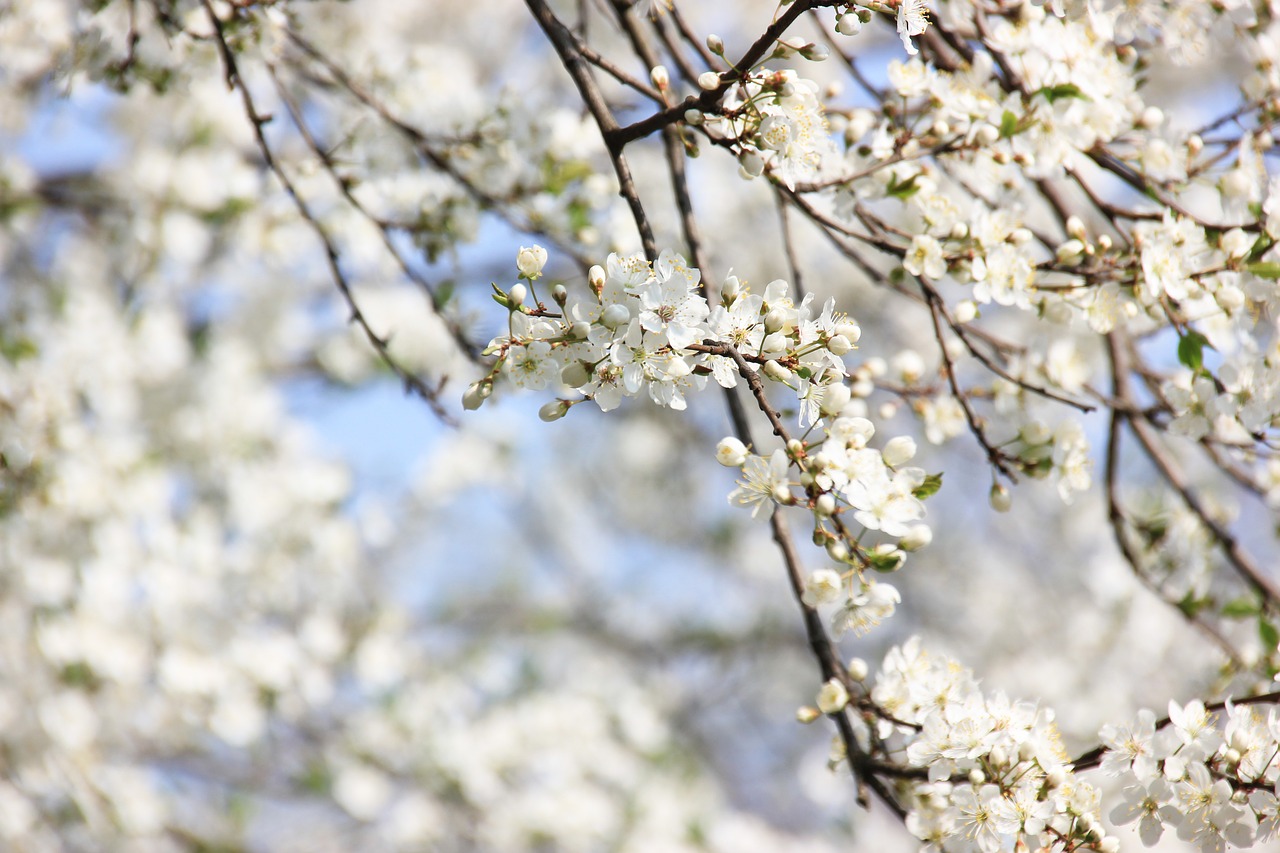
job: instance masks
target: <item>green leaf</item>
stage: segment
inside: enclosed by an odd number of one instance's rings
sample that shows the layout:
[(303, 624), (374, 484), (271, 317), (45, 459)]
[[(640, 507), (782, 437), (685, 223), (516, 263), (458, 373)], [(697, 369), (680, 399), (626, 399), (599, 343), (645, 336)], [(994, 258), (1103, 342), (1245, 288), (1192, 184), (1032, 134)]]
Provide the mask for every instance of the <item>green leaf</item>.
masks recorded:
[(456, 281), (453, 279), (446, 279), (440, 283), (432, 295), (434, 307), (438, 311), (444, 308), (452, 298), (456, 288)]
[(1246, 260), (1251, 263), (1258, 261), (1266, 251), (1274, 245), (1274, 240), (1268, 235), (1264, 233), (1259, 235), (1252, 247), (1248, 255)]
[(923, 500), (937, 493), (941, 489), (943, 473), (926, 475), (925, 482), (913, 490), (913, 495), (917, 498)]
[(1245, 269), (1252, 274), (1266, 279), (1273, 280), (1280, 279), (1280, 263), (1276, 262), (1249, 263)]
[(1260, 615), (1258, 622), (1258, 633), (1265, 649), (1270, 650), (1275, 650), (1280, 644), (1280, 630), (1270, 623), (1265, 617)]
[(10, 338), (0, 337), (0, 356), (13, 363), (38, 355), (39, 350), (36, 344), (26, 337)]
[(1017, 116), (1011, 111), (1005, 110), (1002, 115), (999, 131), (1002, 138), (1009, 138), (1016, 134), (1018, 122)]
[(1049, 103), (1053, 103), (1060, 99), (1073, 98), (1081, 99), (1087, 101), (1092, 100), (1082, 92), (1079, 87), (1072, 83), (1065, 83), (1052, 86), (1046, 86), (1039, 89), (1033, 94), (1043, 95)]
[(919, 187), (916, 182), (919, 176), (918, 172), (905, 181), (899, 183), (896, 175), (891, 176), (891, 179), (886, 191), (888, 196), (905, 200), (909, 198), (919, 191)]
[(1234, 600), (1224, 605), (1221, 612), (1222, 616), (1232, 619), (1240, 619), (1253, 617), (1259, 615), (1260, 609), (1258, 602), (1250, 597), (1243, 597)]
[(899, 549), (885, 554), (870, 553), (867, 556), (869, 566), (874, 570), (881, 573), (891, 573), (900, 568), (903, 562), (904, 555)]
[(1213, 350), (1206, 337), (1191, 328), (1179, 341), (1177, 351), (1179, 362), (1198, 374), (1203, 370), (1203, 350), (1206, 346)]
[(1190, 618), (1194, 618), (1210, 604), (1209, 600), (1205, 598), (1197, 598), (1194, 593), (1189, 591), (1177, 604), (1178, 609), (1183, 613)]

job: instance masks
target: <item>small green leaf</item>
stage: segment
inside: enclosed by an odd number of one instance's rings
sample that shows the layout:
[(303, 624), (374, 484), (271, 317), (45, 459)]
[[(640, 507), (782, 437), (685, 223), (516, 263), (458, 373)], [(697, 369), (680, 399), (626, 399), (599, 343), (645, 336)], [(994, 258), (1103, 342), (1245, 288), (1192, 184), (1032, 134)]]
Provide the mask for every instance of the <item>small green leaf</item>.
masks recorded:
[(941, 489), (943, 473), (927, 475), (924, 482), (913, 490), (913, 495), (917, 498), (923, 500), (937, 493)]
[(1002, 138), (1009, 138), (1016, 134), (1018, 122), (1017, 117), (1012, 111), (1005, 110), (1002, 115), (999, 131)]
[(915, 174), (905, 181), (899, 183), (896, 175), (891, 176), (891, 179), (886, 191), (888, 196), (905, 200), (909, 198), (919, 191), (919, 187), (916, 182), (919, 175)]
[(1275, 650), (1280, 644), (1280, 631), (1263, 616), (1260, 615), (1258, 622), (1258, 633), (1265, 649), (1270, 650)]
[(1206, 337), (1192, 329), (1179, 339), (1177, 351), (1179, 362), (1193, 371), (1197, 373), (1203, 370), (1203, 349), (1207, 346), (1213, 350)]
[(1178, 609), (1188, 617), (1193, 619), (1210, 604), (1209, 600), (1204, 598), (1197, 598), (1193, 592), (1189, 591), (1177, 604)]
[(1252, 597), (1242, 597), (1229, 602), (1223, 606), (1221, 613), (1223, 617), (1234, 619), (1250, 618), (1259, 615), (1260, 611), (1259, 605)]
[(1274, 245), (1274, 240), (1268, 235), (1264, 233), (1259, 235), (1252, 247), (1248, 255), (1246, 260), (1251, 263), (1258, 261), (1266, 251)]
[(452, 298), (456, 288), (456, 281), (452, 279), (446, 279), (440, 283), (432, 295), (434, 307), (438, 311), (444, 308)]
[(1245, 269), (1252, 274), (1266, 279), (1273, 280), (1280, 279), (1280, 263), (1274, 262), (1262, 262), (1248, 264)]
[(1091, 99), (1082, 92), (1079, 87), (1072, 83), (1065, 83), (1052, 86), (1046, 86), (1039, 89), (1033, 94), (1039, 94), (1044, 96), (1051, 104), (1061, 99), (1074, 98), (1090, 101)]

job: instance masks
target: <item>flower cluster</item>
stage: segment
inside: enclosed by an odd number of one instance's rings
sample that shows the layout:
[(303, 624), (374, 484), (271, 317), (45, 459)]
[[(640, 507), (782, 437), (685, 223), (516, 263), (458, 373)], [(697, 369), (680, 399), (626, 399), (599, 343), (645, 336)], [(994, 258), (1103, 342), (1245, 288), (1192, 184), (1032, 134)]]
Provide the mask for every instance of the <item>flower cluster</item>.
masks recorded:
[[(712, 310), (702, 292), (700, 271), (689, 267), (685, 259), (668, 249), (652, 265), (641, 256), (610, 255), (604, 266), (593, 266), (588, 275), (589, 296), (574, 299), (561, 284), (551, 293), (560, 311), (548, 310), (540, 300), (532, 307), (523, 304), (530, 291), (521, 283), (495, 296), (510, 310), (508, 334), (493, 339), (485, 352), (498, 356), (493, 372), (467, 389), (466, 405), (476, 407), (492, 393), (494, 381), (500, 374), (518, 387), (534, 390), (564, 385), (595, 401), (603, 412), (616, 408), (624, 398), (646, 392), (655, 403), (679, 410), (686, 408), (685, 392), (703, 387), (709, 376), (724, 388), (737, 387), (741, 364), (797, 391), (802, 426), (814, 422), (823, 410), (837, 412), (850, 395), (840, 391), (845, 373), (843, 358), (861, 334), (857, 325), (835, 312), (833, 300), (814, 316), (811, 295), (795, 305), (783, 280), (772, 281), (761, 293), (753, 293), (732, 275), (720, 286), (721, 302)], [(543, 410), (546, 420), (562, 415), (579, 400), (564, 399)]]
[(800, 77), (791, 69), (775, 70), (760, 68), (747, 75), (743, 81), (728, 91), (717, 113), (698, 114), (697, 119), (712, 138), (730, 143), (738, 155), (741, 176), (753, 179), (765, 172), (792, 189), (800, 182), (817, 180), (843, 168), (843, 162), (831, 136), (818, 93), (818, 83)]
[(1100, 734), (1107, 749), (1100, 766), (1103, 772), (1121, 779), (1124, 799), (1110, 812), (1112, 822), (1122, 825), (1136, 822), (1139, 835), (1147, 846), (1157, 843), (1165, 829), (1174, 829), (1180, 839), (1196, 843), (1204, 853), (1224, 850), (1224, 846), (1248, 847), (1275, 837), (1280, 812), (1280, 711), (1273, 707), (1264, 716), (1251, 705), (1226, 703), (1222, 714), (1211, 713), (1201, 701), (1195, 700), (1183, 705), (1170, 701), (1168, 719), (1157, 721), (1153, 712), (1143, 709), (1129, 725), (1105, 725)]
[(1054, 723), (1053, 713), (1030, 702), (1011, 700), (1001, 693), (983, 694), (971, 672), (946, 658), (931, 656), (915, 638), (887, 653), (882, 670), (870, 688), (870, 698), (879, 713), (854, 719), (862, 749), (907, 768), (923, 771), (924, 780), (907, 777), (898, 782), (899, 794), (908, 808), (907, 829), (933, 849), (990, 853), (1009, 849), (1094, 850), (1117, 851), (1118, 841), (1107, 836), (1101, 821), (1099, 790), (1075, 776)]
[(704, 386), (709, 376), (724, 388), (735, 388), (740, 378), (759, 384), (763, 378), (792, 390), (805, 439), (791, 439), (765, 456), (754, 453), (738, 438), (727, 437), (717, 445), (716, 460), (743, 473), (729, 502), (751, 509), (753, 517), (766, 507), (799, 506), (811, 511), (815, 539), (844, 570), (821, 569), (809, 579), (805, 599), (813, 606), (839, 603), (833, 629), (861, 635), (891, 615), (900, 599), (895, 587), (868, 579), (864, 570), (895, 571), (909, 552), (926, 546), (932, 539), (922, 500), (937, 490), (941, 479), (907, 463), (917, 454), (914, 439), (895, 436), (878, 449), (869, 445), (877, 430), (847, 380), (844, 358), (861, 336), (859, 325), (835, 311), (832, 300), (815, 316), (810, 294), (796, 305), (782, 280), (772, 281), (757, 295), (732, 275), (721, 285), (721, 301), (713, 311), (700, 293), (701, 273), (668, 249), (652, 264), (640, 256), (612, 256), (589, 271), (590, 296), (573, 300), (562, 284), (551, 290), (559, 311), (525, 304), (546, 260), (545, 250), (521, 248), (516, 260), (523, 282), (494, 295), (509, 311), (509, 333), (493, 339), (485, 351), (498, 357), (490, 374), (468, 387), (463, 404), (477, 408), (491, 395), (498, 376), (525, 390), (567, 386), (584, 396), (550, 401), (540, 412), (544, 420), (555, 420), (586, 398), (610, 412), (626, 397), (646, 392), (656, 404), (684, 410), (686, 391)]

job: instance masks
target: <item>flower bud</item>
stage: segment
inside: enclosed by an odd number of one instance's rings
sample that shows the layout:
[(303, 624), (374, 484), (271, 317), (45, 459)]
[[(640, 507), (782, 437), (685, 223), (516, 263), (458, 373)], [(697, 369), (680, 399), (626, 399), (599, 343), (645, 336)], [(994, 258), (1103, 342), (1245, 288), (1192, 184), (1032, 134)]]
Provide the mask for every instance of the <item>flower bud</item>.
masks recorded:
[(1068, 235), (1082, 242), (1086, 242), (1087, 232), (1085, 226), (1081, 218), (1077, 214), (1072, 214), (1067, 219), (1065, 225), (1065, 229)]
[(606, 281), (606, 274), (604, 269), (599, 265), (593, 265), (588, 272), (588, 281), (589, 285), (594, 292), (598, 294), (602, 291)]
[(850, 322), (837, 323), (834, 329), (836, 335), (846, 337), (851, 344), (855, 344), (860, 340), (861, 334), (861, 329), (856, 323)]
[(796, 717), (797, 721), (803, 724), (809, 724), (819, 719), (822, 715), (818, 709), (811, 706), (802, 706), (796, 710)]
[(825, 386), (819, 409), (825, 415), (834, 416), (838, 415), (850, 401), (852, 397), (851, 389), (842, 382)]
[(572, 388), (578, 388), (586, 384), (590, 379), (590, 374), (586, 366), (581, 362), (576, 361), (567, 365), (563, 370), (561, 374), (561, 381), (566, 385)]
[(800, 52), (801, 56), (808, 60), (818, 62), (824, 61), (829, 58), (830, 54), (829, 50), (823, 45), (815, 44), (810, 44), (802, 48)]
[(862, 28), (862, 22), (857, 14), (845, 14), (840, 17), (836, 25), (837, 32), (843, 35), (850, 36), (858, 35)]
[(731, 304), (736, 298), (740, 291), (741, 287), (739, 279), (734, 275), (728, 275), (722, 284), (720, 290), (722, 299), (727, 304)]
[(590, 336), (591, 324), (585, 321), (575, 321), (570, 328), (570, 335), (577, 340), (585, 340)]
[(717, 34), (709, 34), (706, 38), (706, 46), (711, 53), (718, 56), (723, 55), (725, 48), (723, 41)]
[(882, 453), (886, 465), (895, 468), (913, 458), (917, 451), (917, 445), (910, 436), (898, 436), (886, 443)]
[(848, 704), (849, 696), (846, 688), (839, 680), (833, 678), (824, 683), (817, 696), (816, 703), (820, 711), (824, 714), (834, 714), (840, 712)]
[(464, 393), (462, 401), (465, 410), (477, 410), (492, 393), (492, 384), (485, 380), (481, 380), (470, 384)]
[(684, 112), (684, 119), (686, 123), (692, 126), (699, 126), (703, 124), (705, 120), (704, 114), (699, 110), (691, 108)]
[(740, 173), (748, 179), (758, 177), (763, 171), (765, 165), (763, 157), (757, 152), (751, 149), (745, 149), (739, 156)]
[(846, 668), (851, 679), (856, 682), (860, 682), (865, 681), (869, 674), (869, 665), (863, 658), (855, 657), (848, 661)]
[(792, 373), (785, 367), (776, 361), (770, 360), (765, 363), (763, 370), (768, 377), (782, 383), (788, 382), (792, 378)]
[(762, 351), (765, 353), (771, 353), (776, 354), (785, 352), (788, 344), (788, 340), (786, 336), (778, 331), (767, 335), (762, 342)]
[(834, 513), (836, 506), (836, 500), (833, 494), (827, 492), (818, 496), (815, 502), (814, 510), (817, 515), (824, 517), (829, 517)]
[(602, 318), (602, 323), (608, 328), (615, 329), (629, 322), (631, 317), (630, 311), (626, 305), (619, 303), (613, 303), (608, 306), (603, 313)]
[(553, 400), (543, 405), (539, 411), (539, 417), (542, 421), (550, 423), (560, 419), (566, 414), (570, 407), (570, 402), (562, 400)]
[(989, 501), (992, 508), (999, 512), (1006, 512), (1011, 508), (1012, 502), (1011, 496), (1007, 488), (1001, 484), (997, 483), (992, 486), (989, 495)]
[(735, 437), (730, 436), (721, 439), (716, 448), (716, 458), (719, 463), (727, 467), (739, 467), (744, 464), (748, 456), (748, 451), (744, 443)]
[(852, 345), (849, 339), (842, 335), (834, 335), (827, 343), (827, 348), (833, 355), (842, 356), (846, 354), (852, 350)]
[(813, 571), (806, 580), (805, 588), (802, 599), (805, 604), (812, 607), (822, 604), (832, 603), (841, 598), (844, 587), (843, 580), (838, 572), (828, 568)]
[(654, 86), (661, 91), (665, 91), (669, 89), (670, 85), (670, 80), (668, 70), (662, 65), (657, 65), (652, 68), (650, 72), (650, 79)]
[(563, 308), (567, 300), (567, 290), (563, 284), (556, 284), (552, 290), (552, 298), (557, 304)]
[(520, 247), (517, 256), (516, 264), (522, 278), (533, 280), (540, 276), (548, 257), (547, 250), (540, 246), (536, 245), (532, 247)]
[(1145, 108), (1141, 114), (1139, 122), (1141, 126), (1147, 129), (1152, 129), (1156, 128), (1163, 122), (1164, 116), (1163, 112), (1156, 106), (1149, 106)]
[(712, 71), (708, 71), (701, 74), (698, 78), (698, 84), (703, 90), (712, 91), (718, 88), (721, 82), (720, 75), (716, 72)]
[(899, 542), (899, 547), (905, 551), (914, 552), (928, 546), (932, 541), (933, 535), (930, 527), (925, 524), (915, 524), (910, 526)]
[(958, 303), (955, 308), (954, 315), (955, 321), (959, 324), (966, 324), (976, 319), (978, 313), (976, 303), (972, 300), (966, 299)]
[(512, 310), (516, 310), (523, 304), (527, 294), (527, 289), (524, 284), (517, 283), (511, 287), (507, 295), (508, 303), (508, 307)]

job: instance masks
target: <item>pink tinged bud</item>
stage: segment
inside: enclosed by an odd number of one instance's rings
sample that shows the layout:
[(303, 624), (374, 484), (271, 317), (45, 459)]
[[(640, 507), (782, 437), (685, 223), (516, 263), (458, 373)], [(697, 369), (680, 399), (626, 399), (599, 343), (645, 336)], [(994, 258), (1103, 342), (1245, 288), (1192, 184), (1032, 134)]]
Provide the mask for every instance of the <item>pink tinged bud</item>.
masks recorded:
[(669, 89), (670, 83), (669, 73), (664, 65), (657, 65), (651, 69), (650, 76), (651, 81), (655, 87), (662, 91)]

